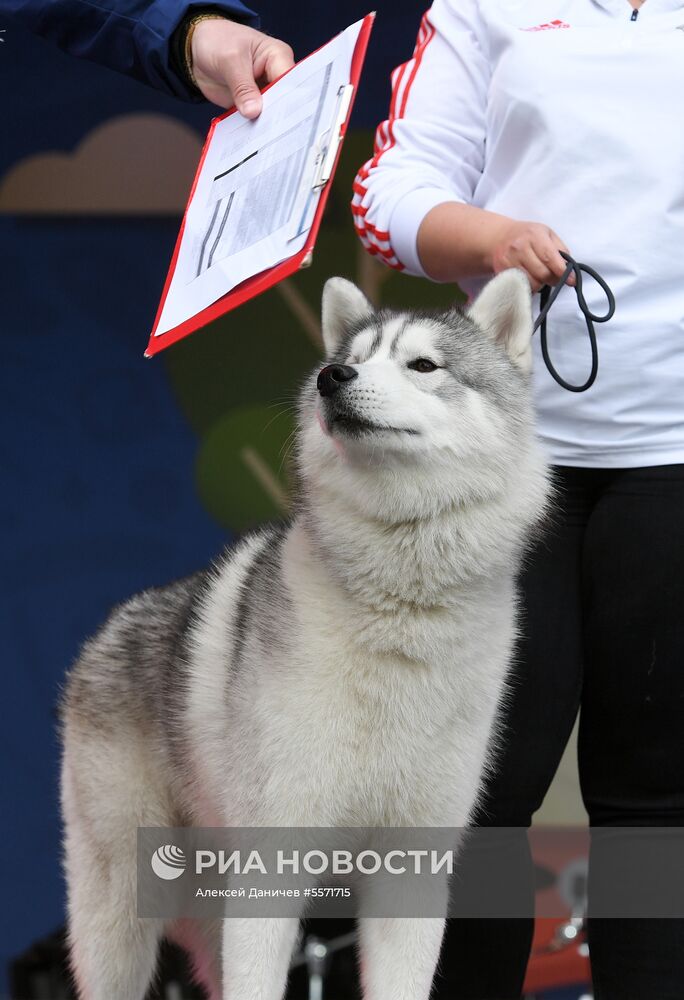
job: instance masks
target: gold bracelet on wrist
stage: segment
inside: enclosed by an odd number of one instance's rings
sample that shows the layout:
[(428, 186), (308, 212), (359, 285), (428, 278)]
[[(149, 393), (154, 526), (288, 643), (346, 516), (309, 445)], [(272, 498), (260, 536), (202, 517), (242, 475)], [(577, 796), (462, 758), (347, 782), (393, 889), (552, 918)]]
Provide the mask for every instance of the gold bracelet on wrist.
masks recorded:
[(194, 75), (191, 45), (194, 32), (198, 24), (203, 21), (213, 19), (225, 20), (226, 18), (221, 14), (217, 12), (206, 11), (197, 14), (190, 19), (187, 25), (184, 42), (183, 50), (185, 71), (190, 82), (198, 89), (198, 85)]

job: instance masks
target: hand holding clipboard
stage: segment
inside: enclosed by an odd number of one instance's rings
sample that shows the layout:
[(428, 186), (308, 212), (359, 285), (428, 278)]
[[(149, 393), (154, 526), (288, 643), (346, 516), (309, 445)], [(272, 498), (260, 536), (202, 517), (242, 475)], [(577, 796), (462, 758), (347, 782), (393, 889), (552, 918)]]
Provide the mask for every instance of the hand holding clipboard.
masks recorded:
[(277, 283), (310, 261), (353, 103), (375, 15), (371, 13), (305, 59), (263, 91), (263, 112), (257, 120), (246, 120), (234, 110), (211, 123), (177, 241), (146, 355), (150, 356)]

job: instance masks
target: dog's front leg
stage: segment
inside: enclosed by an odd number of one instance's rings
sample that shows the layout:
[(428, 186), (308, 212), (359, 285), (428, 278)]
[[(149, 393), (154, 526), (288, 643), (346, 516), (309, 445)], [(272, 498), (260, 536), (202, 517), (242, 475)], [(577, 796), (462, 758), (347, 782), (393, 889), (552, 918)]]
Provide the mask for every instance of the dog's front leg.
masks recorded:
[(284, 994), (290, 961), (296, 943), (299, 923), (298, 917), (274, 918), (226, 918), (223, 923), (222, 961), (223, 971), (223, 1000), (281, 1000)]
[(361, 964), (364, 1000), (428, 1000), (438, 960), (445, 923), (442, 918), (383, 918), (371, 917), (360, 920), (360, 938)]

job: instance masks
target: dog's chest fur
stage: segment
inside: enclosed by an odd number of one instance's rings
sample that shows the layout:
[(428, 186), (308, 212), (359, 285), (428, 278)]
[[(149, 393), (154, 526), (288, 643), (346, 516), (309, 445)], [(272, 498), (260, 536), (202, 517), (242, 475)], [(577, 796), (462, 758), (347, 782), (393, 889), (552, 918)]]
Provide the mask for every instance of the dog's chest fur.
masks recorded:
[(445, 512), (442, 518), (388, 526), (352, 518), (342, 509), (327, 510), (337, 528), (327, 541), (323, 517), (300, 517), (283, 536), (268, 532), (240, 547), (208, 591), (191, 639), (187, 728), (196, 770), (190, 787), (203, 792), (190, 806), (199, 822), (283, 825), (456, 825), (465, 823), (471, 809), (513, 641), (514, 596), (511, 572), (501, 570), (502, 545), (487, 552), (481, 522), (498, 515), (490, 510)]

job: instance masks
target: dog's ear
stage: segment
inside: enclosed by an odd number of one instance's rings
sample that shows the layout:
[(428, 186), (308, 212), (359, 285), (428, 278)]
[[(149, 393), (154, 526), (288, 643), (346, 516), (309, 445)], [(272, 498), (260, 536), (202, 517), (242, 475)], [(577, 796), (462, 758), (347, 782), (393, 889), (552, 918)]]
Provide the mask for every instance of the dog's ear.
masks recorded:
[(526, 372), (530, 370), (532, 362), (531, 341), (533, 326), (530, 283), (524, 271), (517, 269), (507, 269), (489, 281), (469, 308), (466, 313), (481, 329), (504, 347), (513, 361)]
[(351, 282), (341, 277), (333, 277), (328, 280), (324, 287), (322, 299), (322, 332), (326, 356), (330, 357), (334, 355), (345, 333), (354, 325), (373, 314), (374, 310), (372, 305), (360, 289)]

